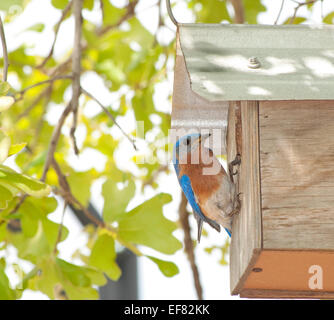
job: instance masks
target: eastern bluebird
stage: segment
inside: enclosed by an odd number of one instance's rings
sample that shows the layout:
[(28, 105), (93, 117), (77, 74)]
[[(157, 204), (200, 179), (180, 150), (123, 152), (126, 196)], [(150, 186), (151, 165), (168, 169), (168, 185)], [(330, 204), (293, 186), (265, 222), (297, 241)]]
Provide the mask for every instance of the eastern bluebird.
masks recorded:
[[(211, 149), (204, 147), (204, 142), (211, 134), (203, 134), (196, 133), (183, 136), (178, 140), (174, 146), (173, 155), (173, 163), (181, 187), (185, 195), (193, 210), (198, 226), (198, 242), (200, 242), (203, 221), (207, 222), (213, 228), (220, 232), (220, 224), (224, 227), (229, 236), (231, 236), (232, 218), (233, 214), (239, 211), (240, 204), (234, 183), (214, 155)], [(219, 168), (210, 174), (210, 168)]]

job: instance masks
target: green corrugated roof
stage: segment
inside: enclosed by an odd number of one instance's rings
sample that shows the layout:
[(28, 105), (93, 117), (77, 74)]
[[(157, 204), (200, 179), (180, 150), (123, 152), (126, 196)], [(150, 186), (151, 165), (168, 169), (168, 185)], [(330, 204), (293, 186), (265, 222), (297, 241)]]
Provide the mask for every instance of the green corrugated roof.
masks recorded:
[[(181, 48), (184, 55), (193, 91), (205, 98), (212, 101), (221, 100), (266, 100), (321, 99), (334, 99), (334, 26), (287, 25), (283, 26), (249, 25), (184, 24), (179, 26)], [(261, 65), (257, 70), (248, 67), (250, 57), (256, 57)]]

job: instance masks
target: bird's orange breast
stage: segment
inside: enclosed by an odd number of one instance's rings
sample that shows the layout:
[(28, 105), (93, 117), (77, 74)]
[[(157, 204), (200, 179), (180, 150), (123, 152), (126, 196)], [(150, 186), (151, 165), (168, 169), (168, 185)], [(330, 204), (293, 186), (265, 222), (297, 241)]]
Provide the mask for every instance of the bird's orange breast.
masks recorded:
[[(188, 156), (187, 163), (178, 165), (180, 168), (179, 177), (186, 175), (190, 178), (192, 189), (198, 200), (200, 205), (206, 202), (209, 197), (218, 190), (222, 181), (224, 174), (226, 174), (224, 170), (221, 166), (219, 172), (215, 174), (209, 174), (211, 175), (204, 174), (205, 170), (211, 167), (214, 163), (203, 163), (201, 156), (199, 156), (199, 163), (191, 164), (191, 156), (189, 153)], [(210, 156), (212, 161), (218, 161), (214, 156), (211, 150), (207, 149), (211, 152)]]

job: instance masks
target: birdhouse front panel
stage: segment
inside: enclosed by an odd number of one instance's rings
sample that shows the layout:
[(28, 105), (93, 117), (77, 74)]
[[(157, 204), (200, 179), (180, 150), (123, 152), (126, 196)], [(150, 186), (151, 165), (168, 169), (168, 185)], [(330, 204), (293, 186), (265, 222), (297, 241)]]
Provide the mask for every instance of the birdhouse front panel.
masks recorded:
[(278, 249), (334, 249), (334, 101), (296, 101), (267, 101), (259, 103), (260, 167), (263, 234), (263, 248)]

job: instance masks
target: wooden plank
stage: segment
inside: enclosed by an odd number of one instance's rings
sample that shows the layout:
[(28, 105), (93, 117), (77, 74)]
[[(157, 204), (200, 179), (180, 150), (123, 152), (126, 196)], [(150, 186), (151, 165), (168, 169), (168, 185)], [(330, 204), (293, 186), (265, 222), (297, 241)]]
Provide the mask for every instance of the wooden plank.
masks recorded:
[(260, 102), (259, 119), (260, 134), (261, 186), (263, 213), (263, 248), (308, 249), (334, 249), (334, 105), (333, 101), (267, 101)]
[[(252, 271), (249, 275), (241, 292), (241, 296), (246, 297), (294, 297), (315, 298), (334, 297), (334, 250), (271, 250), (263, 249)], [(313, 279), (316, 274), (317, 280)], [(311, 268), (316, 266), (316, 270)]]
[(253, 101), (243, 101), (241, 102), (231, 102), (229, 109), (229, 119), (227, 149), (228, 150), (227, 157), (229, 163), (234, 159), (237, 151), (236, 142), (237, 139), (235, 123), (240, 124), (240, 121), (237, 117), (235, 111), (240, 108), (241, 112), (241, 158), (241, 165), (238, 169), (239, 177), (234, 177), (239, 179), (239, 189), (241, 201), (241, 212), (233, 218), (230, 260), (230, 288), (232, 294), (238, 294), (241, 290), (252, 268), (256, 261), (262, 246), (261, 227), (260, 179), (259, 158), (258, 116), (258, 103)]
[(334, 292), (320, 292), (300, 291), (274, 290), (252, 289), (245, 289), (240, 292), (240, 298), (246, 298), (271, 299), (307, 299), (334, 299)]

